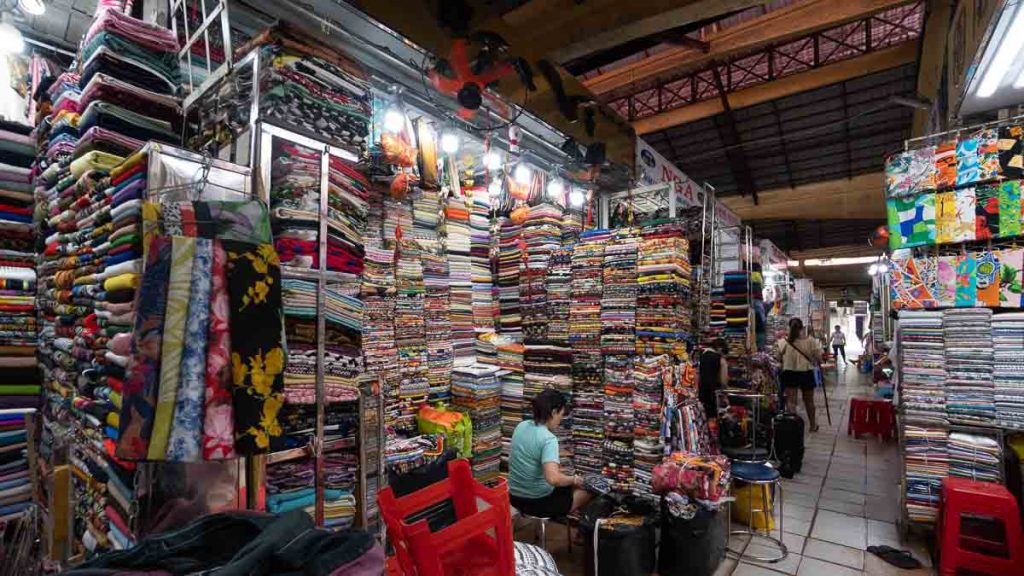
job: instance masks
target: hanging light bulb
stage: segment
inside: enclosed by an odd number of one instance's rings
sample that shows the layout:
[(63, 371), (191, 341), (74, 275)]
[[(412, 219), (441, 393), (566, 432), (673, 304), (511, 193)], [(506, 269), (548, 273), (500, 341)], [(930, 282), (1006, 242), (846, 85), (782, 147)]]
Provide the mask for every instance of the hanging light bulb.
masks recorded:
[(564, 185), (561, 180), (555, 178), (551, 178), (548, 183), (546, 188), (547, 194), (549, 198), (554, 199), (559, 198), (564, 192)]
[(868, 269), (868, 273), (869, 275), (874, 276), (878, 274), (879, 272), (879, 265), (877, 264), (871, 264)]
[(384, 129), (391, 133), (399, 132), (405, 127), (405, 115), (397, 105), (393, 104), (386, 109), (384, 120)]
[(495, 197), (499, 196), (502, 190), (502, 184), (500, 178), (494, 178), (490, 183), (488, 187), (488, 191), (491, 197)]
[(458, 152), (461, 144), (461, 138), (454, 126), (450, 124), (443, 129), (441, 137), (441, 150), (447, 154), (454, 154)]
[(9, 21), (9, 17), (6, 13), (0, 21), (0, 54), (20, 54), (24, 49), (24, 41), (21, 32)]
[(37, 16), (44, 14), (46, 10), (46, 6), (42, 0), (18, 0), (18, 7), (22, 12), (30, 15)]
[(585, 193), (581, 190), (575, 189), (570, 192), (569, 199), (572, 206), (577, 208), (582, 207), (585, 201), (586, 197)]
[(489, 151), (484, 157), (484, 165), (486, 169), (491, 170), (496, 170), (501, 168), (503, 163), (501, 155), (495, 151)]
[(516, 166), (514, 173), (514, 177), (517, 183), (525, 185), (530, 183), (531, 173), (530, 169), (525, 163), (521, 162)]

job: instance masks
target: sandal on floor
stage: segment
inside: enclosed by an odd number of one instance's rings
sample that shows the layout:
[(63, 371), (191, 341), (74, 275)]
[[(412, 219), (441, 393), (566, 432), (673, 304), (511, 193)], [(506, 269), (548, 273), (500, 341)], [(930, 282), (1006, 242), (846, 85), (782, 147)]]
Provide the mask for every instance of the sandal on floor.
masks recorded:
[(819, 425), (815, 425), (814, 427), (810, 429), (810, 432), (818, 432), (820, 428), (820, 426)]
[(898, 550), (886, 545), (868, 546), (867, 551), (872, 553), (888, 563), (902, 569), (916, 569), (922, 567), (921, 563), (910, 554), (909, 551), (902, 550)]

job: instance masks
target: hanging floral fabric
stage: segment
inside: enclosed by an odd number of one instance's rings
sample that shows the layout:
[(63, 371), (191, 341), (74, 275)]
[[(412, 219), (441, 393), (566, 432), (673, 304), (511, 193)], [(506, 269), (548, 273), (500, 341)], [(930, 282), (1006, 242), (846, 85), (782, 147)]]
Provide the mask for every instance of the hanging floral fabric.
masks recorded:
[(976, 187), (976, 217), (975, 240), (987, 240), (1000, 236), (999, 186), (990, 185)]
[(939, 144), (936, 148), (935, 154), (936, 174), (936, 188), (953, 188), (957, 183), (957, 145), (956, 141), (949, 141)]
[(1024, 249), (1014, 249), (1001, 250), (999, 255), (1000, 267), (1000, 306), (1007, 308), (1020, 308), (1022, 303), (1022, 271), (1024, 271)]
[(894, 255), (891, 260), (893, 265), (890, 275), (890, 284), (892, 299), (892, 305), (894, 309), (912, 309), (931, 308), (936, 306), (935, 294), (937, 279), (935, 267), (935, 261), (925, 258), (915, 259), (909, 253), (904, 256)]
[(935, 189), (937, 176), (935, 160), (935, 145), (893, 154), (887, 158), (885, 167), (886, 179), (886, 193), (888, 198), (912, 196)]
[(971, 307), (975, 306), (977, 288), (975, 275), (976, 269), (976, 262), (973, 254), (963, 254), (958, 257), (957, 264), (957, 285), (955, 307)]
[(890, 198), (887, 202), (888, 216), (891, 229), (898, 233), (890, 237), (890, 244), (893, 249), (933, 244), (935, 240), (935, 194), (924, 194), (911, 198)]
[(999, 237), (1008, 238), (1017, 236), (1021, 234), (1021, 222), (1022, 210), (1019, 180), (1003, 181), (999, 186)]
[(217, 241), (213, 244), (211, 264), (211, 297), (209, 305), (209, 327), (204, 400), (205, 407), (202, 442), (204, 459), (211, 460), (234, 458), (234, 414), (231, 392), (230, 306), (227, 288), (226, 267), (227, 255), (221, 242)]
[(1004, 178), (1017, 179), (1024, 177), (1024, 126), (1015, 125), (1013, 126), (1005, 126), (999, 129), (998, 150), (1000, 170)]
[(974, 240), (976, 231), (976, 196), (974, 188), (966, 188), (955, 191), (955, 203), (956, 207), (955, 218), (955, 222), (953, 232), (953, 242), (965, 242)]
[(956, 236), (958, 227), (958, 223), (956, 207), (955, 192), (951, 191), (936, 193), (935, 197), (936, 211), (936, 227), (935, 242), (939, 244), (953, 243)]
[(983, 182), (995, 178), (999, 172), (999, 162), (997, 142), (994, 131), (985, 131), (976, 137), (960, 140), (956, 147), (956, 160), (957, 164), (956, 185), (960, 186)]
[(974, 253), (975, 267), (976, 301), (976, 307), (998, 307), (1000, 296), (1000, 263), (996, 253), (990, 250), (982, 250)]
[(937, 258), (937, 281), (936, 300), (939, 307), (954, 307), (956, 302), (957, 278), (957, 256), (941, 256)]

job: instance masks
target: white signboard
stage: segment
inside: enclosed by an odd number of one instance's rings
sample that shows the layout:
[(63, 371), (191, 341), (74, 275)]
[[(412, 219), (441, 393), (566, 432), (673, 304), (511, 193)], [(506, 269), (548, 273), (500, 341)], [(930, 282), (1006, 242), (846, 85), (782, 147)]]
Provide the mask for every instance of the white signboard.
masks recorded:
[(639, 186), (643, 186), (668, 182), (675, 182), (678, 190), (681, 194), (685, 207), (699, 206), (703, 204), (703, 189), (668, 160), (640, 138), (637, 138), (636, 153), (636, 171)]

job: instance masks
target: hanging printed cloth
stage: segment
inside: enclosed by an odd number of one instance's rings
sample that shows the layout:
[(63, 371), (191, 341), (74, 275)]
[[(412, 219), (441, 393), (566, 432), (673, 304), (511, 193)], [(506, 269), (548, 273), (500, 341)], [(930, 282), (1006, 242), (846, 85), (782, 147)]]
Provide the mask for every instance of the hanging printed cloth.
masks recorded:
[(957, 227), (957, 222), (955, 192), (951, 191), (935, 193), (936, 216), (935, 220), (936, 224), (935, 240), (936, 244), (944, 244), (953, 243), (956, 235)]
[(976, 306), (981, 307), (998, 307), (1000, 298), (1000, 264), (996, 253), (990, 250), (981, 250), (974, 253), (976, 283)]
[(226, 266), (227, 256), (221, 241), (213, 241), (211, 268), (211, 298), (209, 304), (209, 328), (205, 385), (205, 406), (202, 443), (204, 460), (218, 460), (235, 457), (234, 444), (234, 412), (231, 391), (230, 303), (227, 289)]
[(886, 177), (886, 193), (888, 198), (912, 196), (929, 191), (935, 190), (937, 176), (935, 160), (935, 145), (923, 148), (905, 151), (891, 155), (887, 158), (885, 167)]
[(146, 459), (152, 430), (159, 385), (161, 348), (168, 287), (171, 265), (171, 238), (162, 236), (152, 237), (138, 299), (138, 306), (131, 343), (132, 357), (131, 368), (124, 383), (118, 441), (116, 455), (122, 459)]
[(999, 232), (1000, 222), (999, 187), (994, 185), (984, 185), (976, 188), (976, 211), (975, 240), (986, 240), (1001, 236)]
[(937, 258), (937, 284), (936, 299), (939, 307), (954, 307), (956, 303), (957, 279), (957, 256), (941, 256)]
[(999, 237), (1006, 238), (1015, 237), (1021, 235), (1022, 206), (1021, 201), (1019, 180), (1003, 181), (999, 186)]
[(976, 261), (972, 254), (968, 253), (958, 256), (957, 265), (957, 280), (956, 299), (955, 303), (956, 307), (974, 307), (976, 302), (976, 296), (977, 292), (976, 283)]
[(1009, 249), (1001, 251), (999, 255), (1000, 269), (1000, 306), (1006, 308), (1020, 308), (1022, 303), (1022, 270), (1024, 270), (1024, 249)]
[(935, 194), (924, 194), (913, 198), (890, 198), (887, 202), (888, 216), (891, 233), (890, 244), (893, 249), (933, 244), (935, 240)]
[(231, 356), (235, 421), (236, 451), (240, 456), (266, 452), (270, 446), (270, 440), (282, 434), (279, 412), (284, 400), (283, 372), (285, 360), (282, 338), (282, 312), (280, 266), (277, 254), (271, 244), (256, 245), (226, 240), (223, 244), (227, 254), (226, 268), (231, 316)]
[(1005, 126), (999, 129), (998, 150), (1000, 171), (1005, 179), (1018, 179), (1024, 177), (1024, 126), (1015, 125), (1013, 126)]
[(953, 231), (953, 242), (967, 242), (975, 239), (976, 227), (976, 194), (974, 188), (969, 187), (955, 191), (955, 221)]
[(937, 306), (937, 301), (935, 297), (937, 278), (934, 261), (926, 258), (914, 259), (907, 250), (905, 256), (894, 254), (891, 260), (893, 266), (890, 273), (890, 291), (892, 298), (892, 305), (894, 309), (912, 309), (933, 308)]
[(935, 153), (936, 177), (936, 188), (953, 188), (957, 183), (957, 143), (954, 141), (940, 143), (936, 148)]
[(956, 146), (957, 166), (956, 185), (960, 186), (983, 182), (996, 178), (999, 172), (998, 140), (994, 131), (985, 130), (976, 137), (962, 140)]

